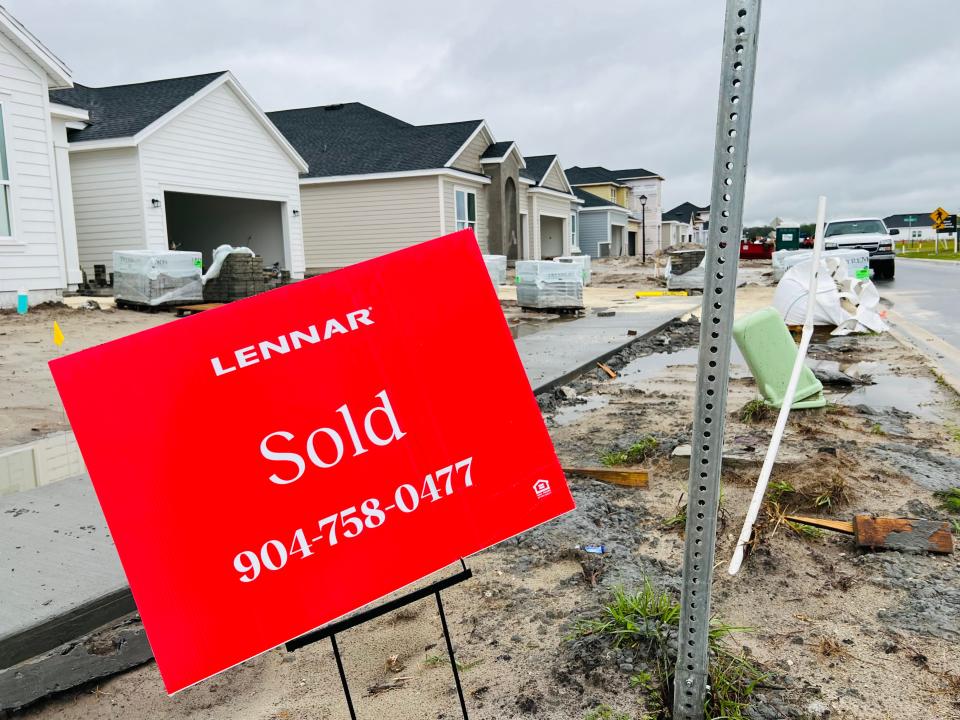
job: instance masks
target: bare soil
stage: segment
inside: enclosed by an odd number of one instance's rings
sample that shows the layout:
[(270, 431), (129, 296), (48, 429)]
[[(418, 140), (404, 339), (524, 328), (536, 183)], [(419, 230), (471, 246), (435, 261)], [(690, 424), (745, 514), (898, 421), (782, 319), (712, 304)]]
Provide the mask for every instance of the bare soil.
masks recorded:
[[(620, 377), (589, 373), (555, 393), (538, 398), (562, 463), (597, 465), (602, 455), (653, 434), (658, 440), (647, 491), (571, 477), (576, 511), (469, 559), (476, 578), (443, 593), (472, 718), (583, 718), (604, 704), (627, 718), (644, 718), (651, 698), (629, 681), (651, 659), (613, 647), (605, 638), (571, 639), (577, 619), (598, 616), (616, 586), (635, 591), (645, 579), (676, 592), (679, 586), (683, 526), (668, 523), (682, 505), (688, 469), (685, 459), (670, 457), (674, 447), (690, 441), (699, 324), (694, 317), (636, 343), (608, 362)], [(841, 718), (853, 720), (960, 717), (958, 641), (960, 637), (960, 558), (858, 550), (846, 535), (806, 535), (783, 523), (774, 507), (764, 513), (754, 547), (737, 578), (724, 572), (759, 470), (759, 462), (725, 465), (713, 608), (726, 623), (749, 628), (733, 637), (769, 674), (747, 715), (756, 718)], [(847, 386), (828, 386), (829, 408), (793, 412), (783, 444), (784, 462), (775, 467), (772, 482), (794, 489), (775, 496), (782, 509), (848, 520), (856, 512), (942, 517), (932, 491), (960, 483), (960, 444), (952, 430), (960, 425), (960, 404), (953, 390), (938, 384), (922, 358), (887, 335), (835, 338), (818, 335), (811, 355), (848, 367), (862, 361), (881, 361), (874, 378), (895, 388), (888, 394)], [(44, 701), (19, 714), (26, 719), (177, 718), (285, 720), (348, 717), (329, 643), (321, 643), (292, 654), (278, 648), (168, 699), (152, 663), (103, 683)], [(360, 718), (449, 719), (460, 717), (435, 604), (429, 599), (338, 636)], [(17, 345), (3, 344), (0, 354), (13, 357), (25, 390), (14, 388), (0, 415), (3, 439), (25, 436), (24, 425), (56, 426), (57, 395), (39, 369), (21, 370), (24, 359), (39, 360), (52, 349), (23, 347), (20, 338), (43, 339), (54, 313), (0, 319), (0, 333), (16, 329)], [(735, 450), (766, 447), (775, 417), (747, 425), (737, 412), (758, 393), (748, 370), (732, 367), (725, 445)], [(67, 341), (93, 344), (169, 318), (130, 320), (121, 312), (67, 317)], [(12, 366), (0, 361), (4, 392), (14, 377)], [(610, 284), (637, 287), (649, 278), (613, 279)], [(593, 556), (577, 548), (602, 543), (606, 554)], [(611, 275), (632, 272), (611, 262)]]

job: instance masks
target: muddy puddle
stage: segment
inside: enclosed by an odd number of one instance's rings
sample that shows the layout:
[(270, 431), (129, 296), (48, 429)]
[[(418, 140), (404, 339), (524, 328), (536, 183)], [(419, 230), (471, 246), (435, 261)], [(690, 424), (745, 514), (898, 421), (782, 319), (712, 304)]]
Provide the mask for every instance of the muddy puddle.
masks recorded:
[(840, 371), (846, 373), (851, 371), (867, 379), (872, 380), (873, 384), (860, 385), (848, 393), (831, 394), (831, 400), (847, 406), (856, 406), (863, 405), (875, 410), (887, 410), (894, 409), (912, 414), (918, 417), (936, 422), (942, 419), (941, 414), (936, 410), (940, 400), (940, 392), (934, 380), (926, 376), (911, 376), (897, 375), (889, 364), (877, 362), (867, 363), (861, 362), (851, 366), (839, 365)]

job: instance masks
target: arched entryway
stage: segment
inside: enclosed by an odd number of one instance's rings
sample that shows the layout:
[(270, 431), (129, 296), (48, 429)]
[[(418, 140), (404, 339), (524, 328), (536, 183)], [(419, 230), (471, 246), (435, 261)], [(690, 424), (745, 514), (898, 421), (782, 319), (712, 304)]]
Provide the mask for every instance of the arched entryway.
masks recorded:
[(518, 203), (516, 183), (512, 177), (508, 177), (504, 184), (504, 209), (506, 218), (505, 227), (505, 254), (509, 260), (517, 260), (520, 256), (520, 234), (518, 224)]

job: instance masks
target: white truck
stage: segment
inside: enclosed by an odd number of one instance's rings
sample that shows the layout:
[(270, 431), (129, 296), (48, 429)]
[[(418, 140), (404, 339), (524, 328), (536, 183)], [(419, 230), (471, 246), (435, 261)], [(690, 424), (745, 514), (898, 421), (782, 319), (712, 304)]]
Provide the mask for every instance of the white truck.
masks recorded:
[(897, 229), (888, 230), (880, 218), (856, 218), (854, 219), (833, 220), (827, 223), (824, 233), (824, 249), (861, 249), (869, 251), (869, 263), (875, 279), (892, 280), (895, 273), (895, 243), (893, 236), (900, 234)]

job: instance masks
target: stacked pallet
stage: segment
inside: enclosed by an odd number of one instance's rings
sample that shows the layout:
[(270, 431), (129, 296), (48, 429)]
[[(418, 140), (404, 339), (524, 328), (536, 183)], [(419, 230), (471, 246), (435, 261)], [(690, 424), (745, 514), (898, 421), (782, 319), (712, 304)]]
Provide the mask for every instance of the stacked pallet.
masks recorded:
[(266, 288), (264, 279), (263, 260), (261, 256), (242, 253), (231, 253), (225, 257), (217, 277), (207, 279), (203, 289), (203, 300), (207, 303), (226, 303), (264, 292)]

